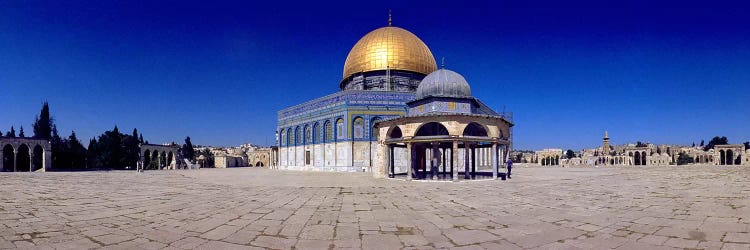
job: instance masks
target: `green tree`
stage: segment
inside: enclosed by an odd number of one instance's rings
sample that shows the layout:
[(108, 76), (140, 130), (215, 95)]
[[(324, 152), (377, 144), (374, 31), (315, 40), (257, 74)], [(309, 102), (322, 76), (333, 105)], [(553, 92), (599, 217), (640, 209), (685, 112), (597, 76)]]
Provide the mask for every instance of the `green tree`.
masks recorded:
[(182, 148), (182, 153), (184, 158), (187, 159), (191, 161), (193, 161), (195, 157), (195, 152), (189, 136), (185, 138), (185, 143)]
[(569, 149), (566, 152), (566, 157), (567, 159), (571, 159), (575, 157), (575, 154), (573, 150)]
[(20, 128), (19, 137), (21, 138), (25, 138), (25, 135), (24, 130), (22, 125)]
[(15, 138), (16, 136), (14, 126), (12, 126), (10, 131), (6, 134), (6, 137)]
[(694, 162), (693, 158), (689, 156), (685, 153), (683, 152), (681, 152), (678, 154), (677, 165), (684, 165), (689, 164)]
[(698, 146), (702, 147), (706, 146), (704, 144), (704, 140), (701, 140), (700, 145)]
[(716, 137), (712, 138), (704, 148), (704, 151), (707, 151), (714, 148), (715, 145), (725, 145), (729, 144), (727, 137), (721, 136), (723, 137), (715, 136)]
[(750, 141), (746, 142), (743, 143), (745, 147), (745, 151), (746, 150), (750, 149)]
[(54, 126), (54, 119), (50, 115), (48, 102), (45, 101), (39, 115), (35, 119), (33, 126), (33, 131), (35, 139), (36, 138), (46, 139), (50, 139), (52, 135), (52, 129)]
[(138, 132), (135, 127), (131, 135), (122, 135), (123, 140), (122, 141), (125, 153), (125, 159), (124, 166), (128, 166), (134, 169), (140, 157), (140, 149), (139, 145)]
[(74, 131), (72, 131), (71, 134), (66, 141), (67, 145), (66, 149), (67, 149), (68, 160), (70, 161), (69, 169), (84, 169), (86, 166), (87, 151), (80, 142), (77, 137)]
[(88, 169), (92, 169), (99, 168), (100, 166), (98, 160), (99, 153), (98, 148), (97, 142), (95, 138), (91, 138), (89, 142), (87, 149), (86, 161), (86, 165)]
[(640, 142), (642, 141), (637, 141), (636, 146), (637, 147), (646, 147), (647, 145), (647, 144)]

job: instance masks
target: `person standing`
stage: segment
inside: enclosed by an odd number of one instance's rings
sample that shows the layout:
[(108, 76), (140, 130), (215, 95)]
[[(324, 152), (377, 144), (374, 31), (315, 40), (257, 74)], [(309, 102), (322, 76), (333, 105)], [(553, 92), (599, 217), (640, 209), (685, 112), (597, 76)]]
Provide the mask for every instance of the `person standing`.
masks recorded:
[(512, 164), (513, 164), (511, 159), (509, 158), (507, 161), (507, 176), (509, 180), (511, 177)]

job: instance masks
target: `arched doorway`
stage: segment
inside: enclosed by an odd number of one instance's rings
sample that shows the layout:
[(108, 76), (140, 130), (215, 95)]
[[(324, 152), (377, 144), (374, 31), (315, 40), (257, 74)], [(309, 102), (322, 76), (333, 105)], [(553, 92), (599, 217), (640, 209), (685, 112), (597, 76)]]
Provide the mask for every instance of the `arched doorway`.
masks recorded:
[(170, 166), (170, 168), (173, 160), (173, 153), (170, 151), (167, 156), (167, 160), (165, 164), (166, 166)]
[(14, 164), (15, 160), (14, 151), (12, 145), (8, 144), (3, 147), (3, 167), (2, 171), (5, 172), (13, 172), (14, 170)]
[(258, 161), (259, 162), (256, 162), (255, 166), (258, 167), (263, 167), (264, 166), (262, 162)]
[(724, 150), (720, 150), (719, 153), (720, 151), (720, 164), (718, 165), (725, 165), (726, 163), (726, 156)]
[(166, 152), (161, 152), (159, 157), (160, 161), (160, 164), (159, 169), (165, 169), (168, 164), (166, 160)]
[(641, 165), (647, 165), (646, 161), (647, 159), (645, 150), (644, 152), (641, 152)]
[(30, 158), (30, 151), (29, 147), (25, 144), (21, 144), (18, 149), (16, 165), (16, 168), (18, 172), (29, 172), (30, 170), (31, 159)]
[(33, 167), (32, 171), (36, 171), (40, 169), (44, 168), (44, 152), (43, 148), (39, 145), (34, 146), (32, 162)]
[[(437, 169), (441, 162), (440, 151), (433, 145), (429, 143), (414, 143), (412, 150), (414, 151), (413, 154), (416, 161), (412, 163), (413, 173), (413, 178), (422, 179), (426, 179), (428, 173), (437, 174)], [(415, 133), (415, 137), (424, 137), (445, 136), (449, 135), (447, 128), (438, 122), (429, 122), (419, 127)], [(429, 152), (430, 157), (428, 160), (428, 153)], [(427, 169), (428, 166), (432, 169)]]
[(640, 152), (635, 152), (633, 158), (634, 156), (634, 165), (641, 165), (641, 157)]
[(151, 169), (151, 159), (152, 159), (151, 155), (151, 151), (149, 150), (145, 150), (143, 156), (143, 166), (141, 166), (145, 169)]
[(151, 162), (150, 166), (151, 165), (150, 169), (156, 169), (156, 170), (160, 169), (159, 154), (160, 153), (156, 150), (155, 149), (152, 153)]
[(726, 153), (726, 165), (733, 165), (734, 156), (733, 151), (734, 150), (727, 150)]

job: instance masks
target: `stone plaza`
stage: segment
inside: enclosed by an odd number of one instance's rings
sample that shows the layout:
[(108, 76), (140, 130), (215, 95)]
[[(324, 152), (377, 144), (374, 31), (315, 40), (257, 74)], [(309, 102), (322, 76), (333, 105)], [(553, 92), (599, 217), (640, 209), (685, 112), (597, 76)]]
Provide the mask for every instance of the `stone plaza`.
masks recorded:
[(509, 181), (440, 182), (375, 179), (368, 173), (338, 173), (282, 171), (254, 168), (147, 171), (142, 174), (130, 171), (86, 172), (0, 173), (0, 248), (77, 249), (101, 248), (112, 249), (243, 249), (263, 248), (282, 249), (429, 249), (436, 248), (475, 249), (750, 249), (750, 172), (746, 166), (692, 166), (684, 167), (555, 168), (518, 167)]

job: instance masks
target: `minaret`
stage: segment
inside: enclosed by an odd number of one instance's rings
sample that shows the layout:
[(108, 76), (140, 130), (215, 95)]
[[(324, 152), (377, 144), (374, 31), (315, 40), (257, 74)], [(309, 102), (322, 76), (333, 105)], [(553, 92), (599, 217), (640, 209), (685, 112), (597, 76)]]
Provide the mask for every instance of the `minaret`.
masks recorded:
[(608, 133), (605, 129), (605, 131), (603, 139), (603, 151), (602, 151), (604, 155), (609, 155), (610, 153), (610, 147)]

